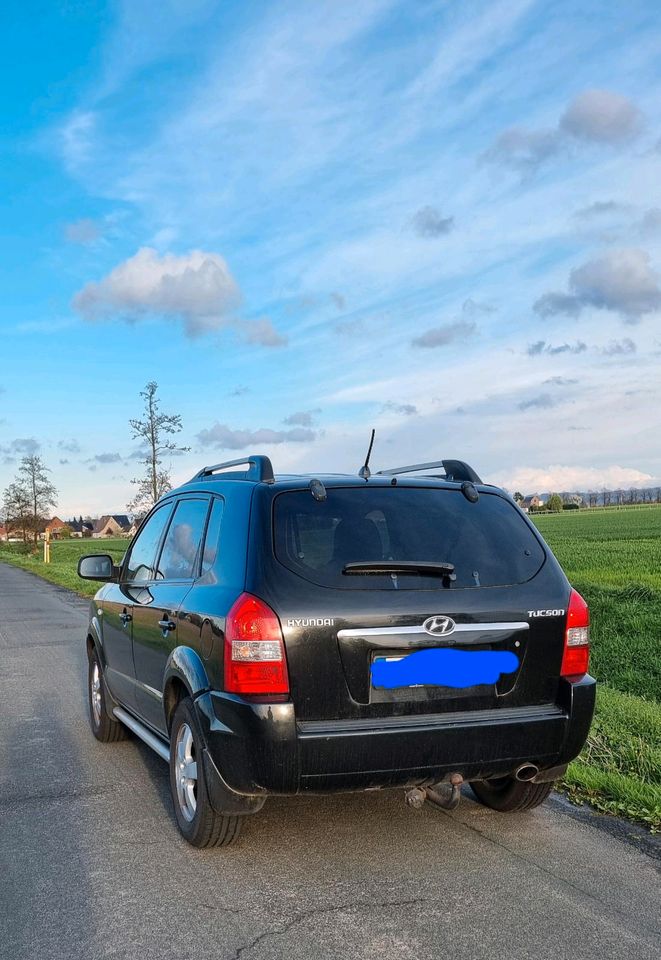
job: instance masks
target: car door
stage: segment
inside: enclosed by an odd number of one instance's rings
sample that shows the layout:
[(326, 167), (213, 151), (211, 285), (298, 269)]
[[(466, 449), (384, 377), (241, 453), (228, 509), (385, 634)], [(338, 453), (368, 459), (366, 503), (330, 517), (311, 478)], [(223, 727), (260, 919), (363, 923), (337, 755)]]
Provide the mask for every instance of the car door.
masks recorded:
[(142, 597), (153, 574), (153, 568), (163, 533), (172, 510), (172, 503), (158, 507), (150, 516), (139, 532), (130, 549), (121, 568), (119, 583), (108, 584), (101, 605), (103, 625), (103, 642), (106, 665), (106, 679), (113, 696), (125, 706), (132, 710), (136, 709), (134, 659), (132, 646), (133, 614), (136, 598)]
[(162, 697), (165, 666), (171, 651), (178, 645), (178, 614), (185, 597), (199, 573), (201, 548), (211, 498), (202, 494), (183, 497), (177, 503), (162, 544), (153, 581), (149, 585), (149, 592), (135, 604), (133, 612), (133, 648), (137, 687), (136, 692), (139, 715), (154, 728), (166, 734)]

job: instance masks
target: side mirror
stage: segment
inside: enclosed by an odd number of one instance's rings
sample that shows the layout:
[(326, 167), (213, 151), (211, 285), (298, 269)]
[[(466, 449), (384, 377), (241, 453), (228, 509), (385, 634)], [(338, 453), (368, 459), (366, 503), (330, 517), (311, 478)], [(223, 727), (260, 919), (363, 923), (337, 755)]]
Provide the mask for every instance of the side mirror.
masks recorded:
[(117, 569), (114, 564), (112, 557), (108, 555), (88, 555), (80, 558), (78, 562), (78, 576), (84, 579), (107, 582), (115, 580), (117, 575)]

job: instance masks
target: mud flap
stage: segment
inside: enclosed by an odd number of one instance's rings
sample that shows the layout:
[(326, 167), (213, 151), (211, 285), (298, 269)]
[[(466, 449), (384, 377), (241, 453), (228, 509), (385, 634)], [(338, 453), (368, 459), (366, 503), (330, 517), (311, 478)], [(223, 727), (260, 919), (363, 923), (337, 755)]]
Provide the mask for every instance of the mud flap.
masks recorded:
[(266, 796), (245, 795), (235, 792), (226, 784), (216, 766), (206, 747), (203, 751), (203, 761), (206, 785), (211, 805), (217, 813), (227, 815), (246, 815), (258, 812), (263, 806), (266, 800)]

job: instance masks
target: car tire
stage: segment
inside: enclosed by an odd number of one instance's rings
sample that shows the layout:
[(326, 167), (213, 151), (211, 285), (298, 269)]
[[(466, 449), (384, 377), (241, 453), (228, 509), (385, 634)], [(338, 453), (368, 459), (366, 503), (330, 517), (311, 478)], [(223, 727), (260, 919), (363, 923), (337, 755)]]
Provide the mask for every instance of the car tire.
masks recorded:
[(104, 743), (116, 742), (126, 738), (126, 730), (120, 722), (112, 718), (107, 707), (106, 691), (101, 664), (96, 648), (92, 648), (88, 658), (88, 702), (90, 726), (96, 739)]
[(219, 814), (212, 807), (209, 798), (202, 759), (202, 740), (192, 700), (188, 697), (181, 700), (175, 710), (170, 733), (170, 785), (176, 820), (181, 834), (192, 845), (198, 848), (228, 846), (236, 841), (240, 833), (242, 822), (241, 816)]
[(535, 783), (519, 781), (513, 777), (508, 776), (491, 780), (483, 780), (471, 782), (470, 786), (478, 800), (484, 805), (501, 812), (519, 812), (533, 809), (545, 801), (553, 789), (554, 782)]

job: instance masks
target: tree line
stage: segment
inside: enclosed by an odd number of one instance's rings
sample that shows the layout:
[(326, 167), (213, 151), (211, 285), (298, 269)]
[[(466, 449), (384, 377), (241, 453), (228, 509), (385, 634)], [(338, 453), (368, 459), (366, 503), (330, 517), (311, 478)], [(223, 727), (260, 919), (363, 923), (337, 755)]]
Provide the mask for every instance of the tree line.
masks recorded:
[[(552, 493), (542, 506), (530, 506), (531, 512), (559, 512), (563, 510), (590, 507), (620, 506), (653, 503), (661, 504), (661, 487), (636, 488), (632, 487), (627, 489), (621, 488), (613, 490), (590, 491), (584, 494), (576, 493)], [(521, 492), (517, 491), (513, 494), (513, 498), (520, 506), (525, 499)]]
[[(163, 463), (168, 453), (185, 452), (191, 448), (176, 445), (172, 437), (183, 430), (182, 419), (179, 414), (168, 414), (161, 411), (157, 383), (151, 380), (140, 393), (144, 403), (141, 417), (129, 420), (132, 440), (139, 440), (144, 454), (142, 475), (131, 480), (136, 489), (134, 496), (127, 505), (127, 511), (138, 519), (145, 515), (162, 495), (172, 489), (170, 468)], [(4, 490), (2, 500), (2, 518), (6, 529), (20, 535), (25, 543), (32, 541), (36, 543), (58, 501), (58, 492), (49, 476), (51, 472), (40, 455), (32, 454), (21, 459), (14, 479)]]

